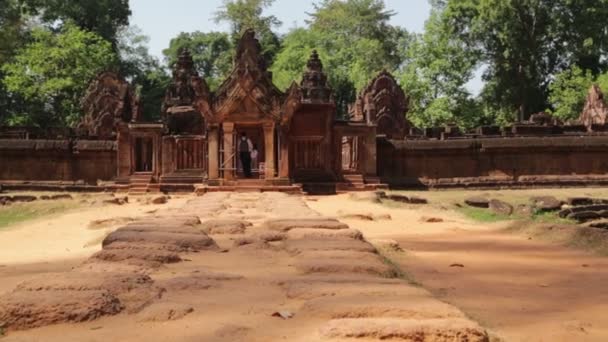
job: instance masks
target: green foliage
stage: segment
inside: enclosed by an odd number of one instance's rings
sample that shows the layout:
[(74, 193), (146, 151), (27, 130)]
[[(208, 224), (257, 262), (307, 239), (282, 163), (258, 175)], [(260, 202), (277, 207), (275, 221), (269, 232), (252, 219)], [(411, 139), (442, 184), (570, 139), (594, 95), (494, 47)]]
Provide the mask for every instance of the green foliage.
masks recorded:
[(503, 113), (517, 113), (518, 119), (522, 120), (532, 113), (544, 110), (549, 106), (549, 84), (554, 76), (564, 70), (576, 65), (595, 74), (604, 68), (608, 36), (601, 19), (608, 15), (608, 1), (560, 0), (556, 1), (536, 0), (463, 0), (445, 2), (444, 17), (455, 30), (455, 35), (464, 41), (471, 50), (478, 50), (482, 57), (482, 62), (487, 65), (484, 77), (488, 85), (484, 90), (482, 99), (491, 110)]
[(417, 127), (428, 127), (449, 124), (456, 124), (465, 128), (470, 128), (481, 123), (481, 106), (472, 98), (464, 86), (472, 79), (479, 57), (477, 53), (468, 49), (464, 41), (454, 34), (453, 27), (449, 21), (445, 19), (445, 11), (441, 5), (437, 4), (433, 9), (430, 17), (425, 26), (425, 33), (416, 37), (403, 52), (404, 64), (399, 72), (401, 84), (410, 98), (410, 111), (407, 116)]
[(190, 50), (196, 68), (198, 72), (207, 82), (212, 90), (216, 89), (229, 73), (231, 69), (232, 63), (233, 45), (228, 34), (219, 32), (203, 33), (198, 31), (191, 33), (181, 33), (176, 37), (171, 40), (169, 48), (165, 49), (163, 53), (168, 64), (171, 68), (176, 63), (179, 52), (182, 48), (186, 48)]
[(280, 37), (273, 32), (274, 27), (279, 27), (282, 23), (276, 16), (264, 16), (263, 12), (273, 4), (275, 0), (224, 0), (223, 5), (215, 14), (215, 22), (226, 22), (230, 25), (233, 43), (237, 42), (245, 31), (249, 29), (254, 29), (259, 38), (263, 50), (262, 52), (268, 65), (272, 62), (281, 46)]
[(395, 70), (400, 63), (399, 48), (409, 35), (405, 30), (390, 25), (389, 20), (395, 13), (386, 10), (383, 1), (375, 0), (325, 0), (315, 5), (315, 12), (310, 14), (309, 27), (294, 29), (284, 37), (283, 45), (272, 68), (278, 87), (285, 88), (292, 82), (300, 79), (306, 63), (313, 49), (318, 50), (328, 74), (330, 86), (333, 88), (339, 115), (345, 116), (349, 106), (356, 98), (357, 90), (361, 89), (382, 69)]
[(587, 93), (590, 87), (594, 83), (594, 78), (590, 71), (583, 71), (578, 65), (573, 67), (557, 75), (552, 83), (550, 87), (550, 100), (554, 109), (553, 114), (562, 120), (566, 121), (578, 118), (583, 109)]
[(8, 91), (23, 97), (27, 104), (27, 112), (17, 113), (11, 121), (15, 124), (25, 124), (46, 127), (53, 125), (65, 125), (77, 123), (81, 115), (80, 100), (90, 81), (97, 73), (116, 64), (116, 58), (110, 43), (93, 33), (84, 31), (71, 24), (66, 24), (58, 35), (46, 29), (37, 28), (32, 31), (32, 41), (19, 51), (12, 62), (4, 65), (1, 70), (7, 75), (3, 81)]
[(487, 209), (476, 208), (470, 207), (463, 207), (458, 209), (460, 212), (468, 218), (476, 222), (489, 223), (505, 221), (513, 220), (514, 218), (510, 216), (497, 214)]
[(129, 24), (129, 17), (131, 13), (128, 0), (80, 0), (76, 1), (72, 0), (23, 0), (33, 14), (38, 14), (41, 20), (55, 27), (58, 21), (65, 23), (72, 22), (80, 28), (84, 30), (96, 33), (103, 38), (111, 42), (115, 45), (117, 41), (117, 37), (119, 30)]

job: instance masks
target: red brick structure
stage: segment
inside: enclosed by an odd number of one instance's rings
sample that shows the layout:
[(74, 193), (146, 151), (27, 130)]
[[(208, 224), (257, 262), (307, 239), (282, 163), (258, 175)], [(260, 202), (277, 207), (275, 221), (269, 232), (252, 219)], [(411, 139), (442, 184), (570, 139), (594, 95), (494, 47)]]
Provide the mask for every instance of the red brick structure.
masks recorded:
[[(145, 122), (132, 86), (115, 73), (103, 73), (93, 81), (83, 101), (85, 115), (82, 123), (73, 131), (42, 132), (24, 128), (0, 128), (0, 182), (8, 187), (75, 187), (79, 189), (102, 188), (129, 190), (133, 193), (155, 191), (212, 191), (247, 189), (298, 192), (302, 190), (323, 191), (375, 189), (385, 184), (395, 187), (468, 187), (608, 184), (608, 137), (605, 133), (607, 108), (599, 88), (592, 88), (579, 125), (564, 125), (546, 113), (535, 114), (530, 121), (506, 127), (481, 127), (467, 134), (456, 127), (439, 127), (418, 131), (407, 119), (409, 99), (391, 74), (385, 71), (376, 76), (360, 93), (351, 109), (349, 119), (337, 119), (336, 107), (322, 62), (316, 52), (312, 52), (300, 84), (294, 83), (284, 93), (274, 85), (253, 31), (247, 31), (238, 44), (232, 71), (216, 92), (211, 92), (202, 75), (197, 75), (190, 53), (185, 50), (180, 52), (161, 110), (161, 122)], [(257, 149), (258, 156), (253, 165), (253, 178), (245, 179), (237, 139), (244, 133)]]

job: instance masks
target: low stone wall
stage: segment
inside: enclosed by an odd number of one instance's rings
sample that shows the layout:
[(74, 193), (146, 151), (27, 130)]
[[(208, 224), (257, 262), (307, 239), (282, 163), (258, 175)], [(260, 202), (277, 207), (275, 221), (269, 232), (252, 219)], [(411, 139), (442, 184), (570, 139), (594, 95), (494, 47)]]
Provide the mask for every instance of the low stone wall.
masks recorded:
[(383, 181), (394, 187), (493, 187), (499, 186), (518, 187), (565, 185), (565, 186), (588, 185), (608, 185), (608, 136), (560, 136), (556, 137), (524, 137), (436, 140), (379, 140), (377, 160), (379, 175)]
[(117, 169), (116, 160), (116, 143), (112, 141), (104, 141), (82, 140), (78, 141), (60, 140), (26, 140), (6, 139), (0, 141), (0, 181), (79, 181), (89, 184), (95, 184), (99, 180), (107, 181), (115, 178)]

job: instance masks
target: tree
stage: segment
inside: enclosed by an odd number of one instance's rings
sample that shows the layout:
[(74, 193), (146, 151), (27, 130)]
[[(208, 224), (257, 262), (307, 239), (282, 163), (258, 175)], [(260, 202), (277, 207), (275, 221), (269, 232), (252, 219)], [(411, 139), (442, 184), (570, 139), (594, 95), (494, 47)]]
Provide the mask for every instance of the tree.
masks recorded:
[(449, 124), (457, 124), (462, 127), (469, 128), (481, 123), (480, 105), (470, 95), (465, 86), (472, 78), (480, 56), (473, 50), (469, 49), (465, 41), (454, 34), (453, 27), (444, 17), (445, 6), (440, 3), (434, 3), (431, 15), (425, 26), (424, 34), (417, 36), (407, 46), (403, 52), (403, 64), (399, 72), (401, 84), (405, 91), (410, 97), (410, 111), (407, 117), (419, 127), (428, 127)]
[(555, 75), (575, 65), (596, 73), (602, 70), (608, 41), (607, 33), (601, 21), (608, 13), (608, 0), (602, 0), (590, 2), (582, 0), (462, 0), (442, 2), (445, 7), (444, 17), (455, 30), (454, 34), (464, 40), (471, 49), (478, 50), (482, 55), (482, 60), (487, 66), (483, 79), (488, 83), (483, 92), (483, 101), (496, 112), (509, 113), (517, 113), (518, 120), (523, 120), (533, 113), (544, 110), (549, 106), (549, 84)]
[(42, 21), (54, 26), (58, 20), (62, 23), (72, 22), (80, 28), (84, 30), (96, 33), (116, 46), (118, 33), (122, 27), (128, 26), (131, 13), (129, 5), (129, 0), (80, 0), (76, 1), (72, 0), (24, 0), (33, 14), (38, 14)]
[(216, 89), (229, 73), (232, 65), (233, 47), (228, 34), (219, 32), (215, 32), (203, 33), (198, 31), (191, 33), (181, 33), (176, 37), (171, 40), (169, 48), (163, 51), (167, 63), (171, 67), (176, 63), (180, 50), (184, 48), (188, 49), (192, 55), (195, 67), (200, 76), (204, 78), (212, 90)]
[(550, 100), (554, 110), (553, 115), (564, 121), (566, 121), (578, 118), (583, 109), (587, 92), (595, 80), (590, 70), (585, 71), (577, 66), (573, 67), (557, 75), (550, 87)]
[(119, 54), (121, 75), (136, 85), (136, 90), (137, 94), (140, 98), (144, 120), (153, 121), (160, 119), (160, 112), (166, 89), (171, 80), (169, 76), (158, 60), (158, 59), (150, 55), (148, 47), (149, 38), (143, 34), (137, 26), (124, 27), (119, 33), (118, 38), (118, 50)]
[(264, 16), (263, 12), (273, 4), (275, 0), (224, 0), (223, 5), (215, 14), (216, 23), (227, 22), (231, 28), (232, 40), (235, 45), (247, 29), (254, 29), (259, 38), (263, 50), (262, 52), (268, 65), (272, 63), (281, 45), (280, 37), (274, 33), (273, 29), (282, 25), (282, 23), (276, 16)]
[(12, 121), (42, 127), (54, 125), (65, 125), (77, 123), (81, 116), (80, 100), (90, 81), (98, 73), (116, 64), (117, 57), (113, 52), (111, 44), (96, 34), (84, 31), (71, 24), (66, 24), (58, 34), (42, 28), (32, 29), (32, 42), (28, 44), (17, 54), (12, 62), (4, 65), (1, 70), (6, 74), (4, 84), (8, 91), (24, 98), (27, 102), (27, 112), (16, 113)]
[(398, 48), (409, 36), (406, 30), (389, 25), (389, 20), (395, 13), (386, 10), (382, 1), (376, 0), (325, 0), (315, 6), (315, 11), (308, 22), (309, 28), (294, 29), (284, 37), (283, 46), (272, 68), (280, 87), (285, 88), (294, 80), (299, 80), (312, 50), (317, 49), (327, 70), (330, 86), (333, 88), (339, 115), (347, 115), (349, 105), (355, 101), (357, 92), (365, 86), (376, 74), (384, 69), (394, 71), (400, 64)]

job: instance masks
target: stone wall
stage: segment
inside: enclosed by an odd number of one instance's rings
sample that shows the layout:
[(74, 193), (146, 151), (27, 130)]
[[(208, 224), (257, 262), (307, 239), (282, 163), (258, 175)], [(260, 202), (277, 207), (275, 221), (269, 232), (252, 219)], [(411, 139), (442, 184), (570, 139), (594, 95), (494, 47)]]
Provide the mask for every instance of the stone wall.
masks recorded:
[(387, 183), (394, 187), (463, 187), (573, 185), (608, 185), (608, 136), (556, 136), (554, 137), (528, 137), (428, 140), (389, 140), (379, 139), (378, 144), (378, 172), (383, 182)]
[(0, 141), (0, 180), (21, 181), (83, 181), (89, 184), (94, 184), (99, 180), (107, 181), (115, 178), (117, 170), (116, 157), (116, 141), (104, 141), (82, 140), (78, 141), (60, 140), (26, 140), (6, 139)]

